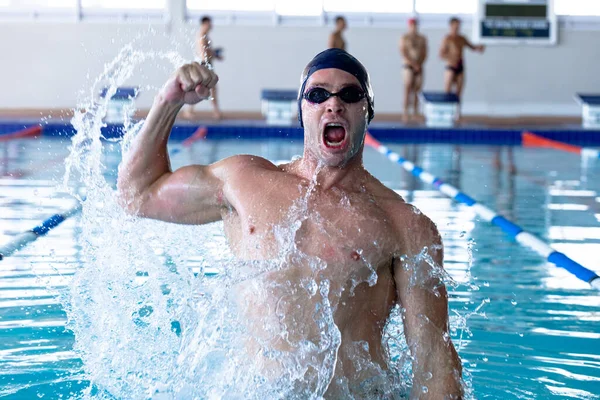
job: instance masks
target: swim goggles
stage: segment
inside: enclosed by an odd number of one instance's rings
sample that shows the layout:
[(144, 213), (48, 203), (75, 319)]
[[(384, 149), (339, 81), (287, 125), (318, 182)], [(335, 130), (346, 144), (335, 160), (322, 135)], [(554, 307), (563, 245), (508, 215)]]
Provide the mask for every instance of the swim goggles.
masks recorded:
[(336, 96), (340, 98), (344, 102), (349, 104), (358, 102), (365, 98), (365, 92), (361, 89), (355, 86), (348, 86), (335, 93), (332, 93), (321, 87), (316, 87), (311, 89), (304, 93), (303, 98), (308, 101), (315, 104), (320, 104), (326, 101), (331, 97)]

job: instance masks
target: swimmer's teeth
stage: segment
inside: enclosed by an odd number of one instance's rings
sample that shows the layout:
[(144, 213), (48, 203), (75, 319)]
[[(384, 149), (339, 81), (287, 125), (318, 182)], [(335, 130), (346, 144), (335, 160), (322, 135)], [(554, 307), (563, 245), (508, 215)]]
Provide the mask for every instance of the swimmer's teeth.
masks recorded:
[[(337, 142), (333, 142), (326, 139), (325, 141), (328, 146), (335, 146), (340, 145), (343, 141), (343, 139)], [(326, 124), (326, 128), (329, 127), (343, 127), (343, 125), (339, 123), (337, 123), (331, 122), (333, 123), (328, 123)]]

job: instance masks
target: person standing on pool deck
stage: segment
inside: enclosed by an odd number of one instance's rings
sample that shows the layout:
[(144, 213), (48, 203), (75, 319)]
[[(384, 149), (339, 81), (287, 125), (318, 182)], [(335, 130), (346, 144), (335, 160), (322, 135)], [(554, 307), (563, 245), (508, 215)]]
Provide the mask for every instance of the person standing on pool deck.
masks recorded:
[(419, 34), (418, 29), (418, 22), (416, 18), (412, 18), (408, 20), (409, 31), (400, 39), (400, 51), (403, 61), (404, 95), (404, 109), (403, 118), (406, 123), (409, 119), (409, 110), (412, 99), (415, 117), (419, 115), (419, 104), (418, 97), (422, 87), (424, 75), (423, 66), (427, 56), (427, 40), (424, 35)]
[(328, 44), (328, 48), (335, 48), (343, 50), (346, 50), (346, 43), (342, 35), (343, 31), (345, 31), (347, 27), (346, 19), (342, 16), (337, 16), (335, 20), (335, 30), (330, 34)]
[[(196, 61), (201, 64), (206, 64), (212, 66), (212, 64), (215, 59), (220, 61), (223, 60), (221, 47), (213, 49), (209, 34), (212, 29), (212, 18), (205, 16), (200, 19), (200, 28), (197, 34), (195, 51), (196, 55)], [(213, 115), (216, 120), (219, 120), (223, 117), (219, 107), (216, 86), (211, 89), (211, 94), (213, 106)], [(185, 117), (192, 118), (193, 106), (191, 103), (185, 112)]]
[[(440, 50), (440, 57), (446, 61), (446, 65), (444, 79), (444, 89), (446, 93), (452, 93), (453, 86), (455, 89), (454, 93), (458, 96), (460, 103), (465, 81), (465, 73), (463, 51), (465, 46), (475, 51), (482, 53), (486, 48), (482, 45), (474, 45), (469, 42), (467, 38), (460, 34), (460, 29), (461, 23), (460, 19), (454, 17), (450, 19), (450, 33), (446, 36), (442, 42)], [(460, 106), (459, 108), (459, 118), (460, 116)]]
[[(367, 127), (374, 115), (374, 101), (368, 72), (358, 60), (343, 50), (328, 49), (315, 56), (303, 71), (298, 99), (299, 119), (304, 129), (303, 156), (280, 166), (260, 157), (248, 155), (233, 156), (209, 165), (189, 165), (173, 171), (168, 157), (167, 142), (177, 114), (184, 104), (194, 104), (206, 99), (218, 80), (214, 72), (197, 62), (180, 67), (157, 95), (148, 117), (119, 168), (118, 191), (121, 204), (130, 214), (181, 224), (203, 224), (223, 219), (225, 234), (236, 257), (243, 260), (277, 260), (289, 245), (281, 242), (282, 229), (289, 234), (294, 245), (280, 268), (256, 278), (266, 280), (276, 287), (279, 282), (296, 285), (297, 291), (286, 291), (278, 298), (276, 289), (251, 301), (246, 322), (252, 329), (266, 329), (276, 337), (271, 344), (279, 352), (293, 351), (282, 338), (300, 337), (300, 343), (316, 343), (311, 338), (323, 330), (315, 325), (313, 300), (320, 296), (332, 304), (332, 318), (339, 336), (329, 383), (316, 395), (328, 398), (396, 398), (394, 383), (400, 378), (389, 373), (387, 350), (382, 343), (384, 328), (393, 308), (400, 304), (407, 343), (412, 356), (414, 378), (411, 398), (450, 399), (462, 398), (461, 362), (449, 336), (448, 295), (442, 280), (443, 248), (438, 230), (431, 220), (367, 172), (363, 165), (363, 151)], [(329, 286), (326, 292), (319, 292), (304, 304), (293, 303), (309, 272), (303, 261), (312, 256), (325, 266), (309, 277)], [(293, 385), (309, 385), (312, 376), (309, 371), (293, 379)], [(369, 364), (357, 364), (357, 344), (369, 358)], [(306, 204), (302, 216), (290, 224), (290, 218), (298, 209), (298, 204)], [(243, 282), (240, 291), (247, 289), (250, 296), (256, 296), (252, 284)], [(375, 281), (362, 280), (354, 287), (357, 277), (377, 275)], [(247, 357), (263, 357), (265, 352), (253, 351)]]

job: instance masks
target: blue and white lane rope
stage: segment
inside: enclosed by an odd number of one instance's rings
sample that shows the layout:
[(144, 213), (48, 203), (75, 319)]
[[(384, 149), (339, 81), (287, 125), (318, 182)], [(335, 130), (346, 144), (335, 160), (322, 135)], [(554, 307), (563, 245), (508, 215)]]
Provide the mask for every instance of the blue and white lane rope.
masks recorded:
[(499, 227), (518, 242), (536, 252), (550, 262), (568, 271), (579, 279), (588, 283), (595, 289), (600, 290), (600, 277), (594, 272), (584, 267), (564, 254), (557, 251), (540, 239), (497, 213), (493, 210), (479, 203), (474, 199), (451, 185), (446, 183), (402, 157), (374, 139), (368, 132), (365, 144), (372, 147), (391, 161), (400, 165), (407, 171), (424, 182), (432, 185), (442, 193), (458, 202), (471, 207), (483, 219)]
[(47, 234), (51, 230), (58, 226), (71, 216), (78, 213), (81, 209), (81, 204), (77, 200), (77, 204), (66, 211), (62, 213), (53, 215), (34, 228), (28, 231), (22, 233), (13, 238), (10, 242), (5, 245), (0, 247), (0, 260), (12, 254), (28, 244)]
[[(6, 258), (40, 237), (45, 235), (51, 230), (55, 228), (70, 217), (80, 212), (82, 207), (81, 203), (78, 200), (76, 205), (61, 213), (53, 215), (34, 228), (18, 235), (3, 246), (0, 246), (0, 260)], [(200, 127), (189, 137), (182, 142), (183, 147), (188, 147), (195, 141), (205, 138), (207, 131), (206, 127)], [(182, 151), (182, 147), (171, 150), (170, 155), (174, 155)]]

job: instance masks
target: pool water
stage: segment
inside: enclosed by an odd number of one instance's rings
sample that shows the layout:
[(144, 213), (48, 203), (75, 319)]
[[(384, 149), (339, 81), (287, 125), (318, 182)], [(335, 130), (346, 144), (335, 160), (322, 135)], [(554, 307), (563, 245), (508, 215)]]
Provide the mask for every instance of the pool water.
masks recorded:
[[(466, 327), (452, 334), (475, 398), (506, 399), (540, 399), (551, 398), (600, 399), (600, 295), (586, 284), (512, 240), (496, 227), (479, 219), (468, 206), (455, 203), (371, 149), (365, 149), (365, 166), (379, 179), (418, 207), (437, 224), (445, 244), (445, 268), (460, 285), (450, 293), (450, 314), (464, 320)], [(464, 145), (391, 145), (390, 148), (531, 232), (540, 236), (554, 247), (588, 268), (600, 273), (600, 161), (581, 160), (579, 156), (550, 150), (515, 147)], [(71, 277), (82, 264), (81, 226), (76, 215), (42, 238), (0, 262), (0, 398), (16, 399), (77, 397), (88, 386), (82, 362), (74, 348), (74, 334), (65, 328), (67, 318), (63, 305)], [(32, 228), (46, 218), (73, 206), (73, 199), (56, 189), (62, 180), (69, 141), (45, 138), (0, 143), (0, 246), (19, 233)], [(171, 147), (181, 150), (171, 158), (174, 167), (192, 163), (209, 163), (230, 155), (242, 153), (256, 154), (272, 160), (285, 160), (301, 153), (303, 143), (284, 140), (260, 141), (207, 141), (184, 148), (174, 142)], [(107, 143), (104, 158), (106, 180), (114, 182), (120, 157), (118, 145)]]

